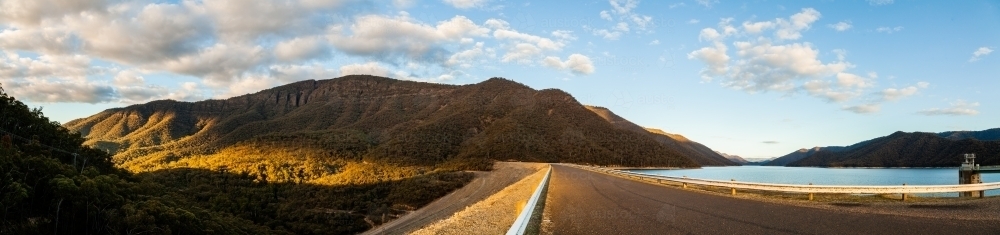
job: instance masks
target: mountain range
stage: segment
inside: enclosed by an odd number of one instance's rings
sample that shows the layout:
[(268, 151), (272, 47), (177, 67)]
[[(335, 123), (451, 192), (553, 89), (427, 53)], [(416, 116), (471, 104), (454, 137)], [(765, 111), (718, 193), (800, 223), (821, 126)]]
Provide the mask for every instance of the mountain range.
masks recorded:
[(960, 156), (966, 153), (977, 153), (977, 163), (984, 165), (1000, 165), (1000, 128), (981, 131), (962, 131), (935, 133), (913, 132), (914, 133), (900, 132), (847, 146), (816, 147), (808, 149), (801, 149), (773, 160), (765, 164), (769, 166), (808, 166), (831, 167), (958, 167), (964, 159)]
[[(609, 165), (690, 167), (733, 164), (702, 145), (677, 135), (648, 132), (608, 111), (582, 105), (568, 93), (555, 89), (536, 90), (506, 79), (494, 78), (476, 84), (448, 85), (397, 80), (376, 76), (353, 75), (333, 79), (302, 81), (228, 99), (187, 102), (164, 100), (106, 110), (95, 115), (65, 123), (67, 129), (80, 132), (87, 140), (86, 144), (112, 153), (117, 164), (135, 172), (182, 167), (213, 169), (223, 168), (237, 172), (270, 175), (272, 180), (330, 180), (341, 182), (349, 179), (333, 176), (359, 168), (373, 168), (369, 163), (405, 168), (407, 172), (422, 172), (436, 169), (473, 170), (489, 169), (493, 160), (549, 162), (566, 162)], [(389, 175), (385, 179), (402, 177)]]

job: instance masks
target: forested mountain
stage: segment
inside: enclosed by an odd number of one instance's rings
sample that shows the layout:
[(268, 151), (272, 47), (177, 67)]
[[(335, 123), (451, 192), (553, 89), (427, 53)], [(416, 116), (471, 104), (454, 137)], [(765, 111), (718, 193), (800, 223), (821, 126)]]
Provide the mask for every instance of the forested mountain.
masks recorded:
[(873, 141), (878, 140), (878, 138), (874, 139), (868, 140), (853, 144), (849, 146), (835, 146), (819, 147), (815, 147), (808, 149), (800, 149), (796, 151), (774, 159), (761, 165), (765, 166), (785, 166), (791, 163), (811, 156), (816, 153), (823, 151), (830, 152), (840, 152), (855, 149), (864, 146)]
[(837, 146), (832, 146), (828, 147), (815, 147), (808, 149), (803, 148), (772, 160), (762, 165), (767, 166), (784, 166), (788, 164), (808, 157), (817, 152), (825, 149), (829, 149), (829, 151), (836, 151), (844, 148)]
[[(414, 176), (390, 181), (326, 185), (297, 182), (271, 182), (266, 174), (256, 175), (232, 172), (225, 168), (211, 169), (177, 168), (134, 174), (114, 166), (108, 153), (86, 146), (81, 136), (44, 117), (40, 109), (31, 110), (24, 104), (6, 95), (0, 86), (0, 150), (0, 207), (4, 211), (0, 220), (0, 234), (351, 234), (361, 232), (393, 218), (396, 214), (422, 206), (472, 180), (472, 173), (440, 171), (411, 174), (405, 168), (384, 166), (376, 169), (400, 175), (409, 174)], [(367, 171), (364, 166), (354, 171)]]
[(800, 150), (773, 161), (767, 165), (839, 167), (955, 167), (960, 165), (963, 160), (961, 156), (965, 153), (977, 153), (977, 163), (984, 165), (1000, 165), (1000, 141), (982, 141), (975, 138), (958, 138), (955, 140), (941, 136), (954, 136), (953, 134), (916, 132), (912, 133), (896, 132), (891, 135), (877, 138), (846, 147), (829, 147)]
[[(65, 126), (86, 136), (88, 144), (112, 152), (117, 163), (135, 172), (182, 167), (209, 169), (224, 167), (232, 171), (259, 175), (268, 174), (272, 180), (319, 181), (335, 183), (353, 180), (337, 176), (355, 165), (371, 163), (404, 167), (418, 171), (446, 168), (454, 170), (489, 169), (493, 160), (508, 160), (650, 166), (698, 167), (696, 163), (648, 136), (616, 128), (578, 103), (571, 95), (556, 89), (536, 90), (506, 79), (494, 78), (480, 83), (460, 86), (403, 81), (380, 77), (352, 75), (329, 80), (303, 81), (228, 99), (195, 102), (159, 101), (108, 110), (90, 117), (69, 122)], [(374, 181), (400, 178), (404, 176), (387, 175), (365, 178)]]
[(711, 149), (697, 142), (692, 141), (681, 135), (677, 134), (667, 133), (661, 130), (652, 128), (644, 128), (629, 121), (615, 114), (608, 109), (603, 107), (593, 106), (585, 106), (585, 107), (616, 127), (636, 133), (648, 136), (667, 147), (677, 151), (686, 157), (692, 159), (697, 163), (704, 166), (725, 166), (740, 165), (733, 162)]
[(942, 132), (937, 135), (952, 140), (958, 140), (967, 139), (971, 138), (983, 141), (989, 141), (1000, 140), (1000, 128), (991, 129), (979, 131), (962, 131)]

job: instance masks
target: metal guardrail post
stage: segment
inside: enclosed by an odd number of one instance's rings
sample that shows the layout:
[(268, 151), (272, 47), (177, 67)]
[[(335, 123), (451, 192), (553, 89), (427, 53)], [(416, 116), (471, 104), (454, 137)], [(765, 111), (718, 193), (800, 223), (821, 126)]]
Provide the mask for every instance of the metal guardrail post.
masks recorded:
[(506, 234), (509, 235), (523, 235), (531, 221), (530, 220), (534, 210), (537, 204), (540, 199), (541, 192), (547, 188), (548, 183), (551, 173), (551, 165), (546, 174), (518, 216), (515, 221), (509, 229)]
[[(814, 193), (809, 193), (808, 196), (809, 201), (812, 201), (814, 198)], [(810, 182), (809, 185), (813, 185), (814, 184)]]

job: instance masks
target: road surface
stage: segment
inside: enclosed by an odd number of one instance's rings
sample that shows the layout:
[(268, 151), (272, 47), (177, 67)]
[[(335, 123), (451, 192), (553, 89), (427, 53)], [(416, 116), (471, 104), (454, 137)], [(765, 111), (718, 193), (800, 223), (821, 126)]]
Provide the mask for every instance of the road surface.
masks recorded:
[(544, 230), (557, 234), (1000, 234), (1000, 223), (966, 220), (940, 219), (845, 212), (764, 202), (696, 192), (631, 180), (560, 165), (552, 165), (553, 169), (550, 183), (546, 208), (548, 222), (543, 223)]

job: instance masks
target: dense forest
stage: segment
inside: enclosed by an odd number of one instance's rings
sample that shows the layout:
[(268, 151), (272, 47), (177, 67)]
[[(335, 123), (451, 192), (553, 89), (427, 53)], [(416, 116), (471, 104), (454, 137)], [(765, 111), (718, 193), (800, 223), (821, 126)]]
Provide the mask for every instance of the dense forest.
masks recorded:
[[(0, 86), (0, 160), (0, 206), (3, 210), (0, 234), (334, 234), (357, 233), (389, 220), (405, 211), (420, 207), (472, 180), (471, 173), (441, 170), (430, 170), (396, 167), (391, 164), (372, 164), (368, 167), (354, 167), (351, 174), (381, 176), (373, 180), (341, 174), (338, 185), (310, 183), (305, 171), (290, 171), (289, 167), (262, 170), (260, 174), (252, 175), (247, 172), (235, 172), (225, 167), (211, 169), (183, 167), (156, 170), (135, 174), (115, 166), (109, 153), (86, 146), (81, 135), (45, 118), (41, 110), (32, 109), (6, 94)], [(278, 144), (291, 138), (305, 146), (321, 141), (298, 136), (265, 136), (260, 141)]]
[(844, 147), (819, 147), (811, 149), (803, 149), (774, 160), (766, 165), (838, 167), (958, 167), (964, 160), (961, 154), (972, 153), (977, 155), (976, 162), (982, 165), (1000, 165), (1000, 141), (994, 140), (981, 140), (977, 138), (989, 139), (990, 135), (995, 135), (997, 128), (985, 131), (973, 132), (913, 133), (897, 132), (887, 136), (881, 137)]

